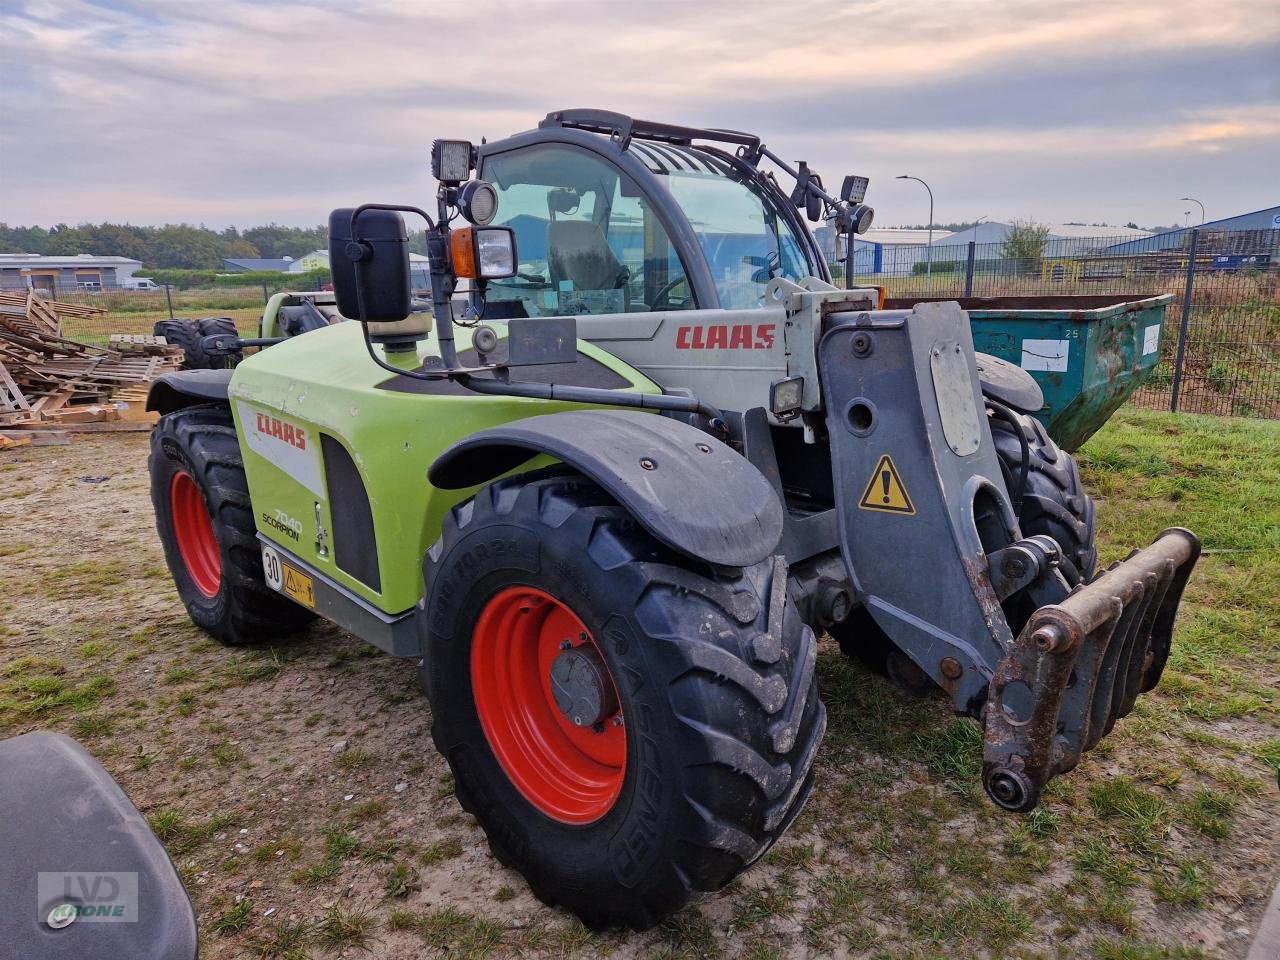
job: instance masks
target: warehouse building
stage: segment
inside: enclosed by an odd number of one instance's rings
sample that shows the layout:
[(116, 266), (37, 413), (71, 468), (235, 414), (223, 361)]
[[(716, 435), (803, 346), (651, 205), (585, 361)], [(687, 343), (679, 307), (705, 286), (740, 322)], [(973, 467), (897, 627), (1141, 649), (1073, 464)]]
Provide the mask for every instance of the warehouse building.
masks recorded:
[(98, 290), (128, 285), (124, 282), (142, 266), (141, 261), (117, 256), (96, 256), (89, 254), (69, 256), (49, 256), (25, 254), (0, 254), (0, 289), (9, 290), (33, 288), (53, 295), (57, 290)]
[[(1280, 205), (1205, 223), (1196, 228), (1200, 231), (1202, 250), (1236, 256), (1275, 255), (1280, 252)], [(1136, 254), (1185, 249), (1189, 244), (1192, 227), (1186, 227), (1107, 247), (1107, 253), (1122, 254)]]

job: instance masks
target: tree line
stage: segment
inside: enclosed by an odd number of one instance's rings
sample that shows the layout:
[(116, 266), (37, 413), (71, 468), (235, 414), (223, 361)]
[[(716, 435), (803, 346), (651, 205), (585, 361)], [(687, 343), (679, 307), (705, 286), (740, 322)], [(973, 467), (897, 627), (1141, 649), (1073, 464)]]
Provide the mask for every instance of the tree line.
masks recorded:
[(327, 229), (324, 225), (307, 228), (283, 226), (273, 223), (241, 230), (233, 226), (220, 231), (187, 224), (172, 224), (156, 227), (112, 223), (23, 227), (0, 223), (0, 253), (23, 253), (56, 256), (72, 256), (83, 253), (101, 256), (121, 256), (135, 259), (152, 268), (220, 269), (224, 258), (297, 258), (327, 246)]

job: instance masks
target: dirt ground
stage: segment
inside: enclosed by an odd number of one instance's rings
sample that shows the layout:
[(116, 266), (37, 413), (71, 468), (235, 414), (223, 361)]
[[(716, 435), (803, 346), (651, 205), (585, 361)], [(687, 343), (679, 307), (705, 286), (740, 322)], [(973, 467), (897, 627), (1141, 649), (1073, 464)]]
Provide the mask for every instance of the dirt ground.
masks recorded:
[[(847, 661), (825, 640), (819, 678), (831, 718), (814, 797), (786, 839), (733, 885), (649, 933), (592, 935), (568, 915), (537, 903), (519, 876), (491, 859), (481, 831), (454, 801), (446, 766), (430, 744), (428, 710), (411, 663), (392, 659), (327, 624), (267, 650), (220, 648), (191, 625), (172, 587), (156, 537), (147, 490), (145, 434), (84, 436), (69, 445), (0, 453), (0, 737), (48, 727), (78, 738), (115, 775), (166, 843), (196, 904), (204, 958), (573, 956), (806, 957), (954, 956), (1243, 957), (1280, 867), (1276, 766), (1280, 761), (1276, 689), (1280, 603), (1274, 566), (1253, 568), (1230, 547), (1203, 562), (1191, 589), (1190, 642), (1230, 639), (1211, 663), (1188, 646), (1161, 685), (1074, 774), (1054, 780), (1045, 803), (1031, 818), (1002, 815), (980, 796), (980, 733), (974, 723), (952, 718), (942, 700), (912, 701)], [(1178, 505), (1129, 486), (1109, 497), (1141, 496), (1156, 531), (1173, 520)], [(1086, 474), (1095, 479), (1125, 439), (1117, 434)], [(1280, 450), (1275, 431), (1263, 434), (1261, 457)]]

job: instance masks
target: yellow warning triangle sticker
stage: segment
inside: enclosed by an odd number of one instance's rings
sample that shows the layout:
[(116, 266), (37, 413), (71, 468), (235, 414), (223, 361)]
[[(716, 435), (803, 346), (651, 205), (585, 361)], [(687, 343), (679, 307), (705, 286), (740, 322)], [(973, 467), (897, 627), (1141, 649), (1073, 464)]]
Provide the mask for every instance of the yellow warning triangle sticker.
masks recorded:
[(907, 515), (914, 515), (916, 511), (899, 474), (890, 456), (886, 454), (881, 457), (876, 466), (859, 503), (860, 509)]

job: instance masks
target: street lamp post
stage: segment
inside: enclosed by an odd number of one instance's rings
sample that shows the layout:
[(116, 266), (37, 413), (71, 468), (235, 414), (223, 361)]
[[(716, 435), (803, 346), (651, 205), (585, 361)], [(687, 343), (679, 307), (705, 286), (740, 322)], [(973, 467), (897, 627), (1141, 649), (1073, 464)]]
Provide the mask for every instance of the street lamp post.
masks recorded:
[(1194, 202), (1199, 206), (1201, 214), (1201, 225), (1203, 225), (1205, 221), (1205, 209), (1203, 203), (1197, 199), (1192, 197), (1187, 196), (1179, 198), (1181, 200)]
[(917, 177), (906, 175), (900, 175), (895, 178), (919, 181), (925, 188), (929, 197), (929, 213), (927, 259), (926, 271), (927, 275), (926, 286), (931, 290), (932, 235), (934, 215), (934, 202), (931, 189), (925, 181)]

